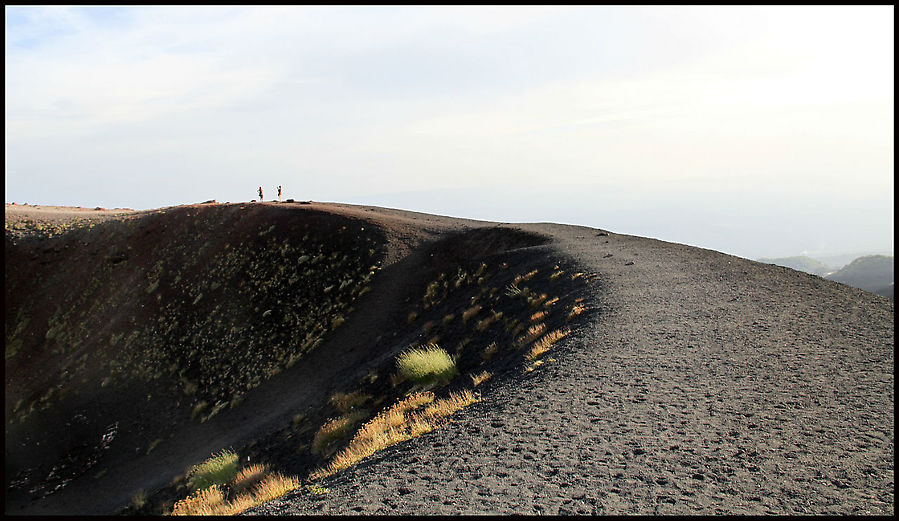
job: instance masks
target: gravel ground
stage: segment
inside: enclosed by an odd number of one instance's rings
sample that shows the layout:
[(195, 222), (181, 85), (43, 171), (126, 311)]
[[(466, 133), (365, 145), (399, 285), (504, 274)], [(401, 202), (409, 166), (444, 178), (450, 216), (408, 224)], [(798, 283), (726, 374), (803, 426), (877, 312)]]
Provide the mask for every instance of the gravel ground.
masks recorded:
[(457, 414), (452, 425), (389, 449), (321, 483), (329, 492), (315, 495), (305, 487), (247, 513), (264, 514), (893, 514), (893, 383), (894, 307), (889, 299), (792, 270), (691, 247), (577, 227), (553, 225), (521, 225), (525, 229), (551, 234), (560, 255), (568, 256), (602, 277), (591, 306), (598, 311), (591, 322), (557, 344), (549, 356), (555, 359), (533, 373), (487, 384), (483, 401)]
[[(535, 224), (511, 226), (552, 236), (554, 252), (600, 275), (587, 322), (555, 346), (543, 359), (553, 358), (532, 373), (491, 380), (483, 389), (484, 401), (457, 413), (452, 424), (382, 452), (322, 482), (329, 492), (315, 495), (306, 487), (247, 513), (252, 514), (803, 514), (893, 514), (893, 397), (894, 301), (801, 272), (686, 246), (572, 226)], [(367, 359), (363, 339), (348, 338), (349, 329), (328, 342), (349, 349), (346, 354), (319, 352), (320, 363), (287, 370), (250, 397), (246, 406), (183, 432), (183, 443), (154, 455), (153, 467), (138, 475), (125, 468), (109, 473), (119, 486), (65, 490), (32, 507), (29, 513), (111, 513), (139, 487), (154, 488), (201, 455), (256, 435), (303, 404), (326, 395), (343, 364)], [(383, 283), (401, 282), (407, 264), (412, 266), (418, 246), (449, 231), (492, 224), (409, 212), (348, 205), (314, 204), (309, 207), (369, 219), (386, 230), (390, 242)], [(373, 308), (352, 319), (375, 327), (386, 311)], [(368, 296), (386, 299), (400, 290), (382, 285)], [(49, 216), (42, 210), (35, 216), (63, 221), (72, 215)], [(34, 207), (22, 214), (33, 220)]]

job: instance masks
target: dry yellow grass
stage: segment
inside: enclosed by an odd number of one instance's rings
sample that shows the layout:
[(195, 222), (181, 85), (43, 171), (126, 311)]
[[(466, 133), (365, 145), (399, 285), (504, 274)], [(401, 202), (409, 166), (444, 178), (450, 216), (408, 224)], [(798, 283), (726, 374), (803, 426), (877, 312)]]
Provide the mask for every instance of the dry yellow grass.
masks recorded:
[(517, 342), (519, 346), (523, 346), (535, 340), (543, 334), (546, 330), (546, 325), (543, 323), (539, 323), (532, 326), (527, 330), (526, 334), (518, 338)]
[(537, 341), (525, 357), (531, 362), (544, 353), (548, 351), (553, 344), (560, 339), (568, 335), (571, 331), (566, 328), (566, 329), (555, 330), (547, 334)]
[(545, 293), (541, 293), (540, 295), (536, 295), (528, 300), (530, 307), (534, 308), (544, 302), (549, 296)]
[(544, 302), (544, 307), (548, 309), (549, 308), (560, 300), (559, 297), (554, 297)]
[(253, 498), (257, 504), (266, 502), (281, 496), (299, 487), (301, 482), (295, 477), (285, 477), (279, 473), (275, 473), (267, 476), (259, 482), (253, 490)]
[(492, 376), (492, 374), (486, 371), (484, 371), (476, 375), (472, 374), (470, 376), (473, 382), (473, 386), (476, 387), (482, 383), (488, 381)]
[[(479, 399), (469, 391), (453, 393), (447, 398), (435, 401), (433, 393), (429, 392), (415, 393), (380, 413), (360, 428), (346, 447), (337, 453), (327, 465), (312, 472), (309, 477), (312, 480), (324, 478), (349, 467), (385, 448), (428, 432), (439, 426), (441, 419)], [(427, 405), (423, 413), (418, 412), (419, 407)]]
[(498, 349), (496, 342), (492, 342), (492, 343), (485, 347), (483, 352), (482, 359), (486, 362), (488, 361), (497, 353)]
[(247, 489), (258, 483), (265, 475), (268, 471), (268, 465), (258, 463), (241, 469), (235, 477), (232, 483), (233, 489), (238, 491)]
[(348, 434), (358, 420), (361, 419), (361, 415), (357, 413), (351, 413), (340, 417), (331, 419), (323, 424), (313, 439), (312, 446), (313, 453), (320, 455), (325, 453), (336, 442)]
[(248, 509), (260, 504), (264, 501), (257, 500), (249, 491), (236, 496), (233, 500), (227, 503), (218, 515), (236, 515), (241, 513)]
[(570, 311), (565, 321), (568, 322), (585, 311), (586, 307), (581, 304), (575, 304)]
[(224, 495), (219, 485), (213, 485), (197, 492), (175, 503), (173, 507), (172, 515), (216, 515), (220, 513), (225, 504), (225, 500)]
[(513, 284), (517, 286), (520, 282), (528, 281), (532, 278), (538, 273), (537, 269), (532, 271), (525, 274), (522, 274), (515, 277)]
[(539, 322), (543, 320), (547, 315), (548, 314), (544, 311), (537, 311), (537, 312), (532, 315), (531, 314), (530, 321), (533, 322)]
[(466, 406), (477, 402), (478, 398), (470, 391), (466, 389), (460, 392), (452, 392), (447, 398), (436, 401), (424, 408), (424, 418), (443, 418), (450, 415)]
[[(236, 495), (233, 500), (227, 501), (220, 485), (214, 485), (197, 492), (178, 502), (173, 506), (172, 515), (236, 515), (250, 508), (281, 496), (299, 487), (301, 482), (295, 477), (285, 477), (279, 473), (263, 475), (255, 486), (252, 493), (244, 492)], [(250, 473), (255, 475), (256, 468)], [(255, 465), (245, 470), (260, 466)]]

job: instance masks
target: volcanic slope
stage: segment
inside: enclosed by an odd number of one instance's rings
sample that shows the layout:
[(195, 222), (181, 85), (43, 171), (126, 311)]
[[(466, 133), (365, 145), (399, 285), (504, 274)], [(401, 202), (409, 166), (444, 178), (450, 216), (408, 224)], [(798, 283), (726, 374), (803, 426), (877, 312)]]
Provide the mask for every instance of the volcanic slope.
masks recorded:
[[(208, 222), (232, 211), (241, 217), (224, 228), (246, 226), (254, 238), (278, 219), (300, 222), (314, 215), (328, 222), (320, 244), (344, 225), (352, 238), (340, 251), (368, 238), (369, 249), (356, 248), (355, 274), (368, 280), (341, 299), (340, 318), (328, 314), (313, 323), (288, 326), (278, 359), (262, 366), (258, 385), (239, 387), (237, 400), (192, 415), (201, 394), (222, 404), (226, 394), (213, 385), (178, 394), (163, 384), (175, 385), (195, 354), (158, 366), (158, 375), (122, 371), (125, 381), (159, 385), (155, 395), (139, 387), (130, 410), (107, 408), (120, 416), (114, 439), (78, 461), (89, 468), (52, 493), (40, 486), (53, 460), (72, 452), (71, 439), (52, 456), (18, 448), (46, 431), (62, 432), (56, 400), (82, 396), (103, 404), (102, 369), (87, 373), (86, 391), (58, 389), (45, 400), (39, 370), (15, 359), (39, 355), (54, 368), (51, 341), (62, 331), (77, 339), (82, 331), (71, 321), (57, 332), (47, 317), (22, 303), (7, 304), (7, 475), (19, 479), (7, 493), (6, 513), (114, 513), (142, 491), (149, 498), (138, 512), (165, 511), (166, 504), (187, 492), (176, 475), (223, 447), (302, 478), (326, 464), (348, 437), (316, 454), (308, 446), (326, 422), (344, 412), (330, 396), (357, 396), (356, 425), (415, 388), (394, 378), (396, 356), (408, 346), (438, 343), (455, 355), (462, 372), (437, 394), (473, 387), (471, 375), (485, 367), (494, 377), (477, 386), (481, 401), (454, 414), (451, 423), (375, 454), (359, 464), (251, 510), (249, 514), (354, 513), (893, 513), (893, 303), (888, 299), (798, 272), (691, 247), (579, 227), (545, 224), (509, 225), (339, 204), (263, 204), (176, 208)], [(52, 274), (43, 256), (61, 255), (43, 239), (21, 239), (7, 232), (7, 299)], [(174, 281), (161, 275), (153, 292), (152, 268), (158, 260), (152, 250), (113, 264), (138, 263), (137, 288), (150, 296)], [(284, 226), (271, 230), (281, 239), (270, 244), (242, 241), (249, 251), (271, 251), (306, 230)], [(162, 421), (171, 434), (154, 445), (156, 434), (142, 434), (152, 422), (177, 409), (177, 420)], [(560, 333), (546, 354), (525, 357), (543, 331)], [(236, 341), (231, 349), (251, 349), (256, 335), (283, 331), (272, 325)], [(99, 416), (84, 438), (107, 440), (102, 411), (90, 410)], [(242, 305), (249, 324), (268, 318), (266, 306)], [(214, 306), (184, 320), (183, 329), (216, 316)], [(167, 294), (157, 300), (190, 310), (188, 295)], [(80, 349), (101, 349), (102, 337), (82, 340)], [(134, 322), (165, 317), (163, 305)], [(307, 349), (299, 349), (313, 331), (321, 333)], [(349, 275), (339, 270), (332, 275), (345, 283)], [(237, 292), (240, 276), (225, 285)], [(105, 291), (126, 291), (119, 281)], [(147, 305), (139, 291), (129, 298)], [(197, 266), (214, 265), (217, 254)], [(241, 321), (224, 312), (219, 320)], [(72, 315), (87, 304), (76, 301)], [(223, 330), (210, 330), (221, 341)]]

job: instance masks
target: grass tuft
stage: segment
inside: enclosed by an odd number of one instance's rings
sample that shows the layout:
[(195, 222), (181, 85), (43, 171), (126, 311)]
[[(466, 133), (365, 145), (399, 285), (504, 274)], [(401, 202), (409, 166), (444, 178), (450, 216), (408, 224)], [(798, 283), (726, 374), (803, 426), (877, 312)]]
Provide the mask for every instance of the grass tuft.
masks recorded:
[(546, 331), (546, 327), (544, 323), (539, 323), (532, 326), (527, 330), (526, 334), (518, 338), (517, 342), (519, 346), (523, 346), (535, 340), (539, 337)]
[(577, 316), (583, 313), (587, 309), (584, 305), (580, 303), (573, 305), (571, 309), (566, 318), (566, 322), (569, 322)]
[(486, 362), (490, 360), (498, 351), (498, 347), (496, 342), (492, 342), (492, 343), (485, 347), (482, 356), (483, 361)]
[(470, 375), (473, 382), (473, 386), (476, 387), (482, 383), (489, 380), (492, 376), (492, 374), (486, 371), (484, 371), (476, 375), (474, 374)]
[[(300, 481), (294, 477), (285, 477), (278, 473), (259, 476), (252, 493), (246, 492), (239, 493), (229, 502), (226, 498), (225, 493), (219, 484), (198, 491), (184, 499), (179, 501), (173, 506), (172, 515), (236, 515), (248, 509), (281, 496), (301, 486)], [(254, 469), (251, 473), (255, 476), (255, 465), (244, 470)], [(238, 483), (235, 479), (235, 488)]]
[(236, 491), (241, 491), (246, 490), (260, 482), (268, 471), (268, 465), (258, 463), (242, 469), (235, 477), (232, 484), (232, 489)]
[[(451, 393), (448, 398), (435, 401), (432, 392), (422, 392), (413, 394), (380, 413), (360, 428), (346, 447), (337, 453), (327, 465), (312, 472), (308, 478), (317, 480), (334, 474), (351, 466), (385, 448), (428, 432), (436, 428), (450, 415), (456, 411), (481, 399), (470, 391), (466, 390), (459, 393)], [(424, 413), (416, 410), (427, 404)]]
[(528, 281), (534, 277), (538, 272), (537, 268), (525, 274), (521, 274), (515, 277), (513, 283), (516, 286), (522, 282)]
[(553, 344), (560, 339), (568, 335), (571, 330), (565, 329), (556, 330), (548, 333), (535, 343), (531, 350), (530, 350), (526, 356), (527, 360), (532, 361), (544, 353), (548, 351)]
[(351, 413), (339, 417), (331, 419), (324, 423), (315, 436), (312, 442), (312, 452), (317, 455), (324, 455), (336, 443), (347, 436), (351, 431), (362, 416), (358, 413)]
[(423, 416), (428, 419), (437, 418), (444, 418), (465, 407), (480, 400), (469, 390), (466, 389), (460, 392), (454, 392), (444, 399), (438, 400), (427, 406), (424, 410)]
[(189, 472), (189, 486), (194, 490), (202, 490), (217, 484), (223, 484), (227, 483), (233, 479), (237, 472), (237, 454), (231, 451), (224, 451), (191, 468)]
[(422, 348), (412, 349), (400, 355), (397, 359), (397, 364), (401, 375), (416, 384), (426, 385), (438, 382), (447, 382), (458, 373), (455, 363), (448, 353), (435, 344), (430, 344)]
[(286, 477), (278, 473), (268, 475), (261, 480), (253, 490), (253, 497), (257, 504), (272, 500), (300, 487), (300, 481), (294, 477)]
[(172, 515), (178, 516), (193, 515), (219, 515), (226, 505), (224, 495), (219, 485), (214, 485), (197, 492), (175, 503), (173, 507)]

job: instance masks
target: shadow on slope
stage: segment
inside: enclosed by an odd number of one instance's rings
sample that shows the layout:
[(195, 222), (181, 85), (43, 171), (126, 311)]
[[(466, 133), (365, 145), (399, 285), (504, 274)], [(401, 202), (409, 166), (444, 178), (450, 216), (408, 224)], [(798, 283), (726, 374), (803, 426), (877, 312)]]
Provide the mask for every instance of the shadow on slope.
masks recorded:
[(345, 321), (356, 299), (367, 291), (385, 247), (383, 235), (363, 222), (323, 212), (289, 210), (270, 205), (203, 205), (168, 209), (130, 218), (77, 227), (51, 237), (6, 235), (6, 441), (7, 509), (60, 491), (76, 480), (99, 479), (108, 469), (160, 449), (183, 425), (207, 421), (223, 410), (239, 406), (244, 394), (309, 353)]
[[(360, 300), (359, 309), (335, 335), (323, 344), (321, 349), (296, 363), (297, 374), (310, 373), (322, 379), (315, 390), (294, 386), (294, 392), (304, 394), (283, 417), (281, 424), (259, 431), (255, 439), (227, 447), (236, 450), (242, 463), (264, 463), (276, 471), (305, 478), (315, 470), (327, 467), (333, 456), (345, 448), (357, 430), (378, 413), (424, 388), (402, 378), (397, 372), (396, 357), (412, 346), (439, 345), (453, 356), (459, 372), (450, 382), (428, 388), (440, 398), (457, 391), (476, 388), (480, 378), (500, 379), (522, 371), (531, 372), (545, 362), (538, 354), (525, 358), (541, 340), (548, 350), (558, 334), (579, 322), (585, 309), (579, 298), (592, 276), (579, 272), (564, 259), (558, 259), (544, 236), (523, 232), (514, 228), (484, 227), (448, 235), (438, 241), (420, 246), (400, 262), (390, 266), (376, 277), (371, 294)], [(157, 514), (170, 512), (174, 502), (189, 495), (186, 474), (176, 477), (169, 486), (153, 491), (140, 508), (128, 508), (126, 513)], [(322, 443), (325, 426), (334, 421), (347, 425), (343, 430)], [(210, 453), (196, 454), (197, 463)]]

